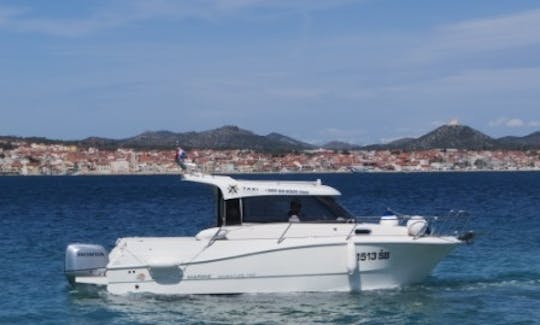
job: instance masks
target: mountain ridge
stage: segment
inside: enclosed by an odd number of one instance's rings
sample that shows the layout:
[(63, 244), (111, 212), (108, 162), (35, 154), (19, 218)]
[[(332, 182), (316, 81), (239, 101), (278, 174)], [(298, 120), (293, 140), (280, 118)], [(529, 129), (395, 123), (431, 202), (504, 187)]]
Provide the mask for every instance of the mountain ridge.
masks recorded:
[(498, 147), (497, 141), (479, 131), (467, 126), (461, 125), (444, 125), (417, 138), (407, 138), (394, 141), (390, 144), (393, 147), (409, 151), (420, 150), (425, 150), (441, 148), (449, 148), (475, 150), (480, 150), (493, 149)]
[(22, 141), (38, 143), (76, 145), (84, 147), (95, 147), (104, 149), (127, 148), (144, 150), (149, 149), (173, 149), (180, 146), (186, 149), (248, 149), (259, 151), (281, 152), (286, 151), (300, 151), (309, 149), (322, 148), (333, 150), (400, 150), (409, 151), (450, 148), (472, 150), (495, 150), (499, 149), (514, 150), (540, 149), (540, 130), (521, 137), (515, 136), (507, 136), (499, 138), (493, 138), (469, 126), (452, 124), (441, 126), (417, 138), (403, 138), (384, 144), (375, 144), (362, 146), (340, 141), (331, 141), (321, 146), (310, 144), (279, 133), (273, 132), (266, 135), (259, 135), (251, 131), (232, 125), (226, 125), (218, 128), (202, 131), (174, 132), (166, 130), (152, 131), (145, 131), (135, 136), (121, 139), (114, 139), (99, 137), (90, 137), (80, 140), (62, 140), (37, 137), (0, 136), (0, 143), (8, 143)]

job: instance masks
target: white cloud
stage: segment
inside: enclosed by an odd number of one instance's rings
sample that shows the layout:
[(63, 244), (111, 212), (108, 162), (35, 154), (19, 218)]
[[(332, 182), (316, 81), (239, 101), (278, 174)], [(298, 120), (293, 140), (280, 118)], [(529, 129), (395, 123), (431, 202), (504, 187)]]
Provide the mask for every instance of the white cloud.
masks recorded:
[(24, 13), (27, 11), (27, 8), (21, 7), (14, 7), (0, 6), (0, 26), (7, 23), (12, 19), (15, 17)]
[(502, 125), (509, 119), (505, 118), (498, 118), (498, 119), (490, 121), (489, 121), (488, 125), (491, 127), (497, 127)]
[(383, 144), (387, 144), (398, 140), (407, 139), (416, 139), (422, 136), (421, 134), (408, 134), (408, 135), (392, 137), (384, 137), (379, 139), (379, 142)]
[(413, 59), (422, 61), (427, 60), (434, 60), (477, 53), (516, 48), (533, 45), (539, 45), (540, 43), (540, 9), (536, 9), (515, 14), (491, 18), (487, 18), (465, 21), (436, 28), (428, 38), (426, 45), (420, 47), (413, 53)]
[(23, 32), (36, 32), (58, 36), (66, 36), (71, 37), (84, 35), (99, 31), (159, 18), (183, 19), (189, 17), (208, 19), (213, 19), (220, 16), (234, 14), (241, 10), (257, 9), (261, 8), (282, 12), (299, 12), (320, 11), (358, 1), (350, 0), (329, 1), (321, 0), (277, 0), (273, 1), (253, 0), (223, 0), (189, 1), (155, 0), (119, 0), (109, 2), (107, 6), (100, 7), (77, 18), (42, 17), (38, 11), (30, 8), (16, 7), (0, 7), (0, 27)]
[(381, 138), (379, 140), (380, 143), (385, 144), (401, 139), (405, 138), (403, 137), (392, 137), (388, 138), (385, 137)]
[(540, 43), (540, 35), (537, 31), (540, 26), (540, 9), (520, 13), (496, 18), (468, 21), (445, 27), (442, 31), (445, 37), (446, 44), (450, 48), (454, 47), (458, 48), (479, 49), (496, 49), (534, 44)]
[(36, 32), (60, 36), (77, 36), (87, 34), (99, 30), (105, 29), (122, 25), (139, 20), (147, 19), (157, 14), (162, 15), (166, 13), (163, 6), (155, 6), (160, 9), (149, 10), (150, 6), (143, 5), (143, 3), (133, 2), (120, 10), (116, 7), (103, 8), (94, 12), (90, 13), (83, 17), (73, 18), (41, 17), (37, 9), (17, 7), (0, 8), (0, 27), (22, 32)]
[(274, 96), (287, 98), (308, 99), (317, 99), (324, 95), (324, 91), (319, 89), (301, 88), (283, 88), (281, 89), (277, 89), (267, 90), (266, 92), (271, 95)]
[(501, 127), (518, 128), (525, 127), (530, 126), (528, 127), (540, 126), (540, 121), (531, 121), (527, 122), (519, 118), (510, 118), (502, 117), (491, 121), (487, 124), (491, 127)]
[(521, 127), (525, 125), (525, 124), (522, 119), (517, 118), (513, 118), (511, 119), (510, 119), (504, 124), (508, 127)]
[(348, 129), (340, 128), (331, 127), (320, 130), (319, 133), (324, 139), (329, 139), (331, 140), (347, 142), (353, 144), (360, 144), (362, 143), (361, 139), (366, 136), (366, 131), (363, 129)]
[(234, 9), (255, 8), (263, 8), (287, 10), (316, 11), (323, 10), (353, 2), (361, 2), (356, 0), (335, 0), (331, 1), (325, 0), (270, 0), (272, 1), (264, 0), (217, 0), (213, 1), (205, 1), (210, 6), (228, 10)]
[(486, 99), (496, 96), (515, 94), (519, 94), (524, 97), (527, 94), (532, 94), (535, 98), (540, 91), (540, 68), (520, 68), (518, 69), (477, 69), (457, 72), (451, 75), (436, 79), (430, 79), (415, 83), (410, 82), (387, 88), (388, 91), (402, 93), (412, 93), (436, 96), (466, 96), (471, 95)]

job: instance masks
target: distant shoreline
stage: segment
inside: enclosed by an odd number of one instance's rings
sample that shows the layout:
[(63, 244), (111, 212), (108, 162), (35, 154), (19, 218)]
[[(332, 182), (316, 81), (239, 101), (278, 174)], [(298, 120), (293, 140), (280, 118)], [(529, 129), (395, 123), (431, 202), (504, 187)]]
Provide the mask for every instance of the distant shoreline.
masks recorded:
[[(458, 170), (436, 171), (376, 171), (362, 172), (328, 171), (289, 172), (241, 172), (219, 173), (211, 173), (211, 175), (295, 175), (326, 174), (433, 174), (438, 173), (442, 174), (455, 173), (521, 173), (540, 172), (540, 169), (525, 169), (521, 170)], [(115, 173), (91, 174), (93, 173), (72, 175), (66, 174), (30, 174), (26, 175), (18, 174), (8, 174), (0, 173), (0, 177), (84, 177), (101, 176), (105, 177), (110, 176), (181, 176), (185, 173), (176, 173), (170, 172), (168, 173)]]

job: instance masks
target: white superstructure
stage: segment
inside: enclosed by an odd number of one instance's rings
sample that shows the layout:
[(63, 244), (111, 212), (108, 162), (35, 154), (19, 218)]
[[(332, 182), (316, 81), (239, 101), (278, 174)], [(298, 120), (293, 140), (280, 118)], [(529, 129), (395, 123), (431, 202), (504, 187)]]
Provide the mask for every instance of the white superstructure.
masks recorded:
[(66, 252), (66, 274), (72, 284), (89, 284), (105, 286), (111, 293), (149, 292), (159, 294), (208, 294), (258, 292), (330, 291), (355, 291), (396, 287), (421, 281), (454, 247), (471, 237), (439, 236), (431, 234), (428, 223), (423, 217), (417, 216), (400, 221), (396, 216), (385, 216), (373, 223), (361, 223), (333, 200), (341, 194), (335, 189), (320, 182), (236, 180), (230, 177), (199, 174), (184, 175), (185, 180), (214, 186), (218, 203), (216, 227), (202, 230), (195, 237), (181, 237), (161, 238), (142, 237), (120, 238), (109, 254), (99, 245), (77, 244), (69, 245)]
[(218, 188), (221, 192), (225, 200), (248, 197), (261, 196), (277, 196), (281, 195), (298, 196), (304, 195), (315, 196), (338, 196), (342, 194), (335, 189), (329, 186), (323, 185), (320, 180), (312, 182), (302, 181), (272, 181), (250, 180), (237, 180), (227, 176), (220, 176), (204, 174), (187, 174), (183, 176), (184, 180), (212, 185)]

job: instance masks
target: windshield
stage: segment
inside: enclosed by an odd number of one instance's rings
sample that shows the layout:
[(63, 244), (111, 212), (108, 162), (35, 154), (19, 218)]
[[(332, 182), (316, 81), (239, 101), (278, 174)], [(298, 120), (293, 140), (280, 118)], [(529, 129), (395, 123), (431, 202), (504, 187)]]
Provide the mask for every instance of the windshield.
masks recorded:
[(243, 206), (243, 222), (265, 223), (266, 222), (288, 222), (293, 215), (297, 217), (301, 222), (306, 221), (341, 221), (354, 218), (330, 196), (259, 196), (255, 197), (242, 198)]

